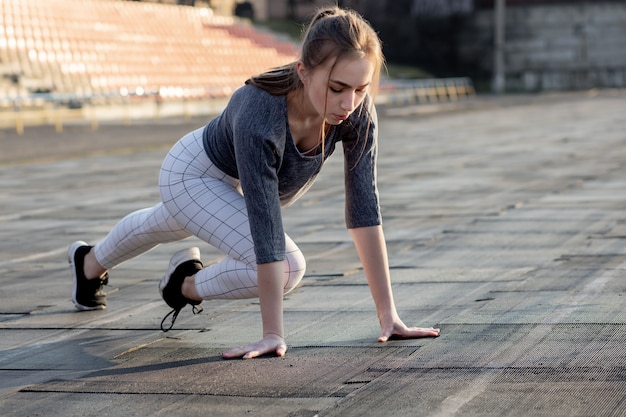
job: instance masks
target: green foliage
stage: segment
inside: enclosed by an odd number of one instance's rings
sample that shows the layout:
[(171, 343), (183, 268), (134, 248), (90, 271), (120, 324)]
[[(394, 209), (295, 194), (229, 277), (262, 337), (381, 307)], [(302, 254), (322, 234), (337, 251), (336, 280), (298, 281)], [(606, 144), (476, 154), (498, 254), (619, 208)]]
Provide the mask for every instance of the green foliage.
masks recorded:
[(394, 79), (408, 79), (429, 78), (433, 77), (433, 75), (421, 68), (413, 66), (396, 64), (392, 63), (387, 63), (387, 77)]
[(303, 24), (288, 20), (284, 19), (272, 19), (265, 21), (254, 21), (255, 25), (270, 31), (281, 34), (285, 35), (294, 41), (298, 43), (301, 39), (304, 28)]

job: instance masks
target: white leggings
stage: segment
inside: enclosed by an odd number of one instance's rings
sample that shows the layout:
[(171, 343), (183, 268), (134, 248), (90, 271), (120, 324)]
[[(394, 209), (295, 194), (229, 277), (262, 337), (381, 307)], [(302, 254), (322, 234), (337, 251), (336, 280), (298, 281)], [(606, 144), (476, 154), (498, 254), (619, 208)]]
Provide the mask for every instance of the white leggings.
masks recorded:
[[(136, 211), (124, 217), (94, 249), (96, 258), (101, 265), (109, 269), (150, 250), (160, 244), (184, 239), (194, 235), (222, 251), (227, 256), (216, 264), (211, 265), (196, 274), (196, 290), (203, 299), (234, 299), (258, 297), (257, 266), (245, 202), (237, 179), (226, 175), (213, 164), (205, 153), (202, 142), (202, 128), (188, 134), (173, 146), (163, 163), (160, 171), (159, 186), (162, 202), (153, 207)], [(290, 291), (301, 281), (305, 271), (305, 259), (296, 244), (286, 235), (286, 256), (283, 281), (284, 294)]]

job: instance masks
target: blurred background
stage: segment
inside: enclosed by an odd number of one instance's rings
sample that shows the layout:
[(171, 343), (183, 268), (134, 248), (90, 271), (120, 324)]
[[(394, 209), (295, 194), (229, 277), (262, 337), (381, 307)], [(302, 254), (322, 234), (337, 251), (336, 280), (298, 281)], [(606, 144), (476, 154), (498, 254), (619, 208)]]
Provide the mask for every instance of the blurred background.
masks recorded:
[(0, 0), (0, 126), (22, 130), (29, 124), (55, 123), (58, 131), (69, 120), (87, 120), (95, 127), (104, 119), (126, 119), (218, 113), (228, 98), (249, 76), (296, 59), (299, 38), (305, 24), (317, 7), (334, 4), (357, 10), (368, 19), (381, 36), (389, 68), (377, 100), (382, 104), (419, 104), (464, 99), (479, 94), (520, 93), (626, 87), (626, 0), (601, 1), (565, 0), (259, 0), (242, 1), (232, 0)]

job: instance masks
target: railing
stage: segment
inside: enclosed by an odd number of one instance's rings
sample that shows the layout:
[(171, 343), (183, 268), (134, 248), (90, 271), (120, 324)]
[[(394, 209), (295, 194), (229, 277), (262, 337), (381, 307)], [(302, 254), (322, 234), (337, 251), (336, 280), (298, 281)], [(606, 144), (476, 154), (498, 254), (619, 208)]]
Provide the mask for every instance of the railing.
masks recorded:
[(457, 78), (427, 79), (405, 80), (389, 80), (381, 83), (381, 87), (377, 97), (377, 104), (386, 105), (392, 105), (423, 104), (455, 101), (475, 96), (475, 90), (471, 79), (467, 77), (461, 77)]
[[(93, 129), (97, 129), (101, 121), (114, 120), (129, 122), (134, 119), (159, 119), (165, 117), (188, 117), (202, 115), (209, 117), (219, 113), (225, 105), (229, 97), (223, 95), (194, 97), (183, 97), (176, 99), (164, 100), (158, 95), (125, 96), (115, 95), (83, 96), (67, 94), (33, 94), (27, 97), (17, 98), (0, 98), (0, 129), (15, 129), (18, 134), (23, 135), (26, 127), (40, 125), (53, 125), (57, 132), (62, 132), (64, 125), (71, 123), (89, 123)], [(377, 105), (390, 106), (414, 105), (457, 101), (476, 95), (470, 78), (445, 78), (443, 79), (397, 80), (386, 80), (382, 83), (376, 99)]]

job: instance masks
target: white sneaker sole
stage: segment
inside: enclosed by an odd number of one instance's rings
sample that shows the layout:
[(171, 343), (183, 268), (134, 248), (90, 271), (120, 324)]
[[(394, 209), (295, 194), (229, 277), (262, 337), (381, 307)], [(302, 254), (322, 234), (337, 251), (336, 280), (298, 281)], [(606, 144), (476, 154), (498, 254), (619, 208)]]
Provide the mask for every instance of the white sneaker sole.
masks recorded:
[(163, 290), (169, 282), (171, 276), (178, 266), (185, 262), (192, 260), (196, 260), (201, 262), (200, 252), (198, 247), (193, 247), (191, 248), (185, 249), (177, 252), (173, 255), (170, 261), (168, 269), (166, 273), (161, 280), (159, 284), (159, 291), (162, 297), (163, 295)]

